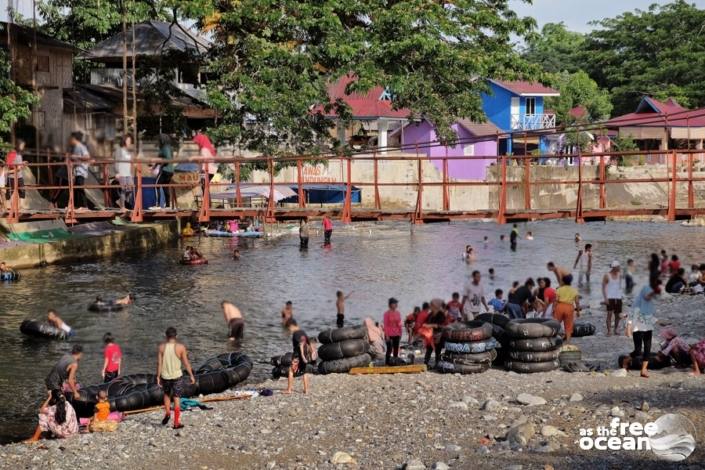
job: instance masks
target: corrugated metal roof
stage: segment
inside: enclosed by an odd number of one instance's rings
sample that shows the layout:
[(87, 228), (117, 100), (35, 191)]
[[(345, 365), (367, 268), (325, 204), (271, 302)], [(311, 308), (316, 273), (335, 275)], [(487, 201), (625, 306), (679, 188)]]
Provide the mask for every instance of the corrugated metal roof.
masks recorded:
[[(388, 94), (383, 86), (375, 86), (364, 94), (358, 93), (346, 94), (346, 90), (349, 84), (355, 80), (355, 76), (347, 75), (328, 86), (328, 96), (332, 102), (339, 99), (345, 102), (351, 109), (353, 118), (360, 119), (392, 118), (405, 119), (411, 114), (410, 110), (404, 108), (400, 109), (393, 109), (392, 103), (391, 99), (379, 99)], [(313, 112), (320, 112), (329, 117), (336, 117), (335, 111), (324, 112), (323, 106), (317, 106)]]
[(673, 127), (705, 127), (705, 108), (701, 108), (690, 110), (681, 106), (672, 97), (663, 102), (650, 97), (644, 97), (637, 107), (637, 111), (612, 118), (604, 123), (607, 127), (662, 127), (666, 126)]
[[(135, 56), (157, 56), (165, 52), (179, 52), (190, 53), (198, 55), (206, 53), (210, 47), (210, 41), (203, 37), (191, 32), (186, 28), (177, 24), (172, 25), (166, 22), (156, 21), (148, 21), (135, 25)], [(103, 61), (122, 60), (124, 47), (123, 40), (123, 33), (121, 32), (99, 43), (88, 51), (79, 56), (84, 59)], [(132, 57), (132, 28), (128, 28), (127, 33), (127, 56)]]

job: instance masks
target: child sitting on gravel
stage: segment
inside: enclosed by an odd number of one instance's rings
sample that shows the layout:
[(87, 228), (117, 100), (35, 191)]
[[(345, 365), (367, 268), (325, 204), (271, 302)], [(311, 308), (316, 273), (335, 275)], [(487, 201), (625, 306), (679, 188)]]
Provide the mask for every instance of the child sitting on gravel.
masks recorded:
[(89, 426), (89, 430), (92, 432), (113, 432), (117, 430), (118, 424), (116, 421), (109, 420), (110, 410), (110, 404), (108, 400), (107, 392), (105, 390), (101, 390), (97, 396), (98, 402), (95, 407), (95, 414), (91, 420)]

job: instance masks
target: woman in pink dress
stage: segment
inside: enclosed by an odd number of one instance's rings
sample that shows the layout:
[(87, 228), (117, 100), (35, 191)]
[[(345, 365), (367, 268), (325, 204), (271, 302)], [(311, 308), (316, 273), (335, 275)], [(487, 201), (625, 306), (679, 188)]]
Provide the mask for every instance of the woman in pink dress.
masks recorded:
[(78, 421), (74, 410), (71, 404), (67, 402), (64, 395), (59, 390), (55, 390), (49, 393), (49, 397), (41, 406), (39, 414), (39, 423), (33, 436), (28, 440), (31, 442), (38, 441), (43, 433), (49, 433), (56, 438), (66, 438), (78, 433), (79, 429)]

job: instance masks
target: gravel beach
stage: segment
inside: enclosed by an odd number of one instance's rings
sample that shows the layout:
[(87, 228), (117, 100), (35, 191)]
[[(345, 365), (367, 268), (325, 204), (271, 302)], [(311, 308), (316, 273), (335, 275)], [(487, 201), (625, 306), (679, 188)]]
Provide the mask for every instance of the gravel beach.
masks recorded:
[[(302, 395), (300, 379), (296, 385), (297, 393), (290, 396), (279, 393), (286, 387), (285, 380), (246, 384), (243, 388), (273, 388), (274, 396), (235, 401), (210, 403), (214, 410), (184, 412), (185, 429), (178, 431), (160, 425), (161, 411), (130, 416), (114, 434), (85, 434), (65, 440), (50, 440), (31, 445), (11, 444), (0, 448), (0, 468), (210, 469), (253, 468), (405, 468), (412, 470), (427, 468), (521, 468), (525, 469), (596, 468), (701, 468), (705, 458), (705, 378), (689, 376), (689, 370), (669, 369), (652, 372), (649, 379), (640, 378), (636, 371), (614, 373), (617, 355), (631, 351), (631, 339), (622, 336), (604, 337), (604, 311), (595, 305), (585, 319), (597, 325), (596, 336), (574, 339), (586, 362), (607, 367), (603, 372), (571, 373), (557, 371), (526, 375), (494, 369), (478, 375), (449, 375), (433, 374), (358, 376), (343, 375), (313, 376), (311, 394)], [(580, 429), (608, 426), (615, 415), (625, 421), (647, 423), (666, 413), (677, 413), (687, 417), (696, 429), (696, 449), (685, 461), (675, 464), (661, 461), (650, 451), (580, 450)], [(689, 341), (705, 336), (705, 319), (702, 295), (660, 299), (658, 320), (688, 334)]]

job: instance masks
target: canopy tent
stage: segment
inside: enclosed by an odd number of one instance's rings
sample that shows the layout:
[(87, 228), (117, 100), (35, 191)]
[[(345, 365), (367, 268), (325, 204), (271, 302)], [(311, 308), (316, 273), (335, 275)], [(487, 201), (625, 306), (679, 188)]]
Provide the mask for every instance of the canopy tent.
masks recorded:
[[(345, 195), (347, 188), (345, 184), (304, 184), (303, 189), (307, 203), (318, 204), (322, 204), (343, 203), (345, 199)], [(351, 203), (361, 203), (361, 189), (353, 186), (351, 192)], [(286, 203), (298, 203), (298, 186), (292, 186), (291, 189), (294, 194), (281, 202)]]
[[(270, 195), (270, 189), (269, 185), (252, 185), (245, 183), (240, 185), (240, 194), (242, 198), (248, 198), (261, 197), (269, 199)], [(236, 199), (236, 185), (229, 185), (223, 190), (211, 192), (210, 199), (231, 200)], [(289, 198), (296, 196), (296, 192), (284, 185), (274, 185), (274, 199), (276, 203)]]

